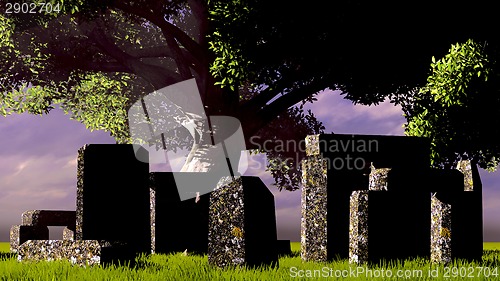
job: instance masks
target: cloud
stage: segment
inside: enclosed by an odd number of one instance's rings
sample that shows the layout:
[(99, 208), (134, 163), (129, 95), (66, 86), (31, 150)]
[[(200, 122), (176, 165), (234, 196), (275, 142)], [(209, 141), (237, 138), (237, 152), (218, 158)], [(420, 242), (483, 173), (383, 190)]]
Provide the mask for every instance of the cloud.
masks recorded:
[(404, 130), (401, 126), (405, 123), (405, 119), (402, 115), (401, 107), (390, 103), (388, 100), (375, 106), (354, 105), (352, 102), (343, 98), (338, 91), (333, 91), (328, 90), (321, 92), (317, 97), (319, 100), (311, 104), (310, 103), (305, 106), (306, 109), (311, 109), (318, 119), (322, 121), (326, 128), (325, 132), (328, 133), (332, 132), (342, 134), (371, 134), (394, 135), (404, 135)]
[(0, 212), (1, 216), (0, 225), (0, 241), (9, 241), (9, 228), (15, 224), (19, 224), (21, 215), (24, 211), (32, 209), (48, 209), (75, 210), (76, 202), (76, 159), (78, 149), (87, 143), (115, 143), (108, 133), (100, 131), (90, 132), (79, 122), (72, 120), (59, 109), (55, 109), (47, 115), (39, 116), (24, 114), (0, 117)]

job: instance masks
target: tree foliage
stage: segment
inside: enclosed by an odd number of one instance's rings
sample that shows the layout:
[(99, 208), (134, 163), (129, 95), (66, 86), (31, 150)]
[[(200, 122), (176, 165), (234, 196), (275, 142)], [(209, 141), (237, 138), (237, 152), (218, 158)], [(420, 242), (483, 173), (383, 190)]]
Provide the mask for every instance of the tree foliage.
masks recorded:
[(488, 48), (488, 42), (477, 42), (472, 39), (462, 43), (453, 44), (445, 56), (437, 60), (432, 56), (431, 72), (426, 85), (407, 98), (403, 104), (407, 120), (406, 131), (408, 135), (428, 137), (432, 140), (432, 158), (434, 166), (449, 167), (456, 165), (458, 160), (469, 159), (477, 163), (483, 168), (490, 170), (496, 169), (500, 155), (499, 129), (500, 121), (499, 117), (500, 99), (499, 74), (494, 45)]
[[(289, 1), (239, 0), (224, 1), (208, 0), (87, 0), (50, 0), (52, 4), (61, 3), (61, 11), (48, 14), (5, 14), (5, 1), (0, 1), (0, 94), (0, 114), (23, 113), (46, 114), (58, 103), (74, 119), (81, 121), (91, 130), (106, 130), (120, 143), (130, 142), (129, 129), (126, 113), (132, 104), (153, 91), (195, 77), (207, 115), (229, 115), (240, 119), (247, 142), (253, 136), (265, 136), (276, 140), (303, 139), (305, 135), (321, 133), (324, 128), (312, 115), (292, 106), (314, 100), (314, 95), (324, 89), (339, 90), (354, 103), (376, 104), (390, 96), (395, 103), (404, 103), (408, 116), (418, 116), (426, 105), (425, 89), (416, 96), (414, 89), (426, 85), (429, 57), (442, 57), (451, 44), (473, 38), (483, 42), (497, 35), (480, 27), (492, 25), (494, 18), (492, 4), (462, 7), (451, 2), (441, 7), (432, 2), (409, 2), (404, 5), (361, 1), (324, 1), (314, 0), (298, 5)], [(288, 189), (297, 189), (301, 165), (278, 160), (289, 156), (266, 150), (271, 163), (279, 163), (270, 168), (279, 185)], [(171, 147), (187, 148), (190, 142), (171, 140)], [(436, 20), (423, 20), (430, 13), (438, 16), (443, 28), (436, 28)], [(417, 128), (425, 123), (414, 123)]]

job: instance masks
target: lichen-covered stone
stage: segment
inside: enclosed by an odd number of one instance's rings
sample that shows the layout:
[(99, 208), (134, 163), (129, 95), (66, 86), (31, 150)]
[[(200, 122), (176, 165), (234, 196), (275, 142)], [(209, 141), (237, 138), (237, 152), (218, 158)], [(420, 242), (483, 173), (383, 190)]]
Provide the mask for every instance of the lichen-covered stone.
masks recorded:
[(349, 248), (349, 263), (364, 263), (368, 261), (368, 212), (368, 197), (370, 191), (364, 190), (360, 191), (353, 191), (350, 201), (350, 225)]
[(320, 156), (311, 156), (302, 161), (302, 178), (301, 207), (301, 258), (305, 261), (327, 261), (327, 168), (327, 161)]
[(432, 194), (431, 201), (431, 262), (438, 263), (449, 263), (452, 259), (452, 221), (451, 204), (443, 202), (436, 197), (436, 194)]
[(315, 156), (320, 155), (320, 148), (319, 135), (308, 135), (305, 140), (306, 142), (306, 155), (309, 156)]
[(84, 187), (85, 170), (84, 167), (84, 154), (89, 145), (85, 143), (85, 145), (81, 147), (78, 151), (77, 162), (77, 187), (76, 196), (77, 194), (76, 203), (76, 213), (75, 240), (83, 240), (83, 233), (82, 229), (83, 221), (83, 217)]
[(388, 175), (391, 170), (391, 168), (382, 168), (376, 169), (372, 164), (371, 167), (371, 171), (369, 177), (369, 190), (378, 191), (383, 191), (381, 190), (387, 191), (388, 189)]
[(29, 240), (33, 239), (37, 239), (42, 240), (49, 239), (49, 231), (48, 227), (44, 226), (18, 225), (13, 225), (10, 230), (10, 251), (13, 253), (17, 253), (20, 245)]
[(259, 266), (263, 265), (278, 266), (278, 257), (276, 249), (277, 238), (274, 202), (274, 196), (258, 177), (223, 177), (219, 182), (216, 189), (212, 192), (210, 198), (208, 248), (208, 263), (221, 267), (232, 266)]
[(236, 178), (234, 181), (229, 177), (222, 178), (216, 190), (212, 193), (211, 200), (209, 218), (209, 251), (208, 255), (209, 263), (222, 267), (233, 265), (239, 266), (244, 264), (246, 255), (245, 236), (245, 218), (243, 196), (243, 186), (241, 177)]
[(458, 170), (463, 173), (464, 177), (464, 191), (474, 191), (474, 186), (473, 175), (471, 166), (471, 162), (468, 160), (463, 160), (458, 162), (457, 166), (457, 170)]
[(18, 261), (40, 261), (44, 260), (48, 261), (59, 260), (69, 260), (71, 263), (82, 266), (86, 266), (99, 265), (101, 262), (101, 246), (98, 241), (94, 240), (75, 241), (61, 240), (28, 240), (19, 247), (18, 256)]
[(74, 241), (75, 236), (75, 232), (67, 227), (66, 226), (63, 230), (63, 240), (72, 241)]
[[(156, 224), (155, 220), (156, 216), (156, 192), (150, 185), (150, 214), (151, 234), (151, 253), (155, 253), (155, 247), (156, 243), (155, 241), (156, 233), (155, 235), (156, 228)], [(150, 184), (153, 179), (153, 174), (150, 174)]]

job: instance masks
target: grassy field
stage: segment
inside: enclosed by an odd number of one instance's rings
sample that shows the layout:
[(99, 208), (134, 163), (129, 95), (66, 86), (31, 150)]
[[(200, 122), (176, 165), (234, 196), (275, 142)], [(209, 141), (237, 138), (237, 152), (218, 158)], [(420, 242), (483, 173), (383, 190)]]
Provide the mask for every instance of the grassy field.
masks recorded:
[(138, 258), (138, 266), (131, 268), (126, 266), (94, 267), (85, 268), (74, 266), (64, 261), (21, 263), (17, 262), (16, 256), (8, 253), (9, 248), (8, 243), (0, 243), (0, 272), (0, 280), (322, 280), (326, 279), (335, 280), (461, 280), (465, 279), (474, 280), (500, 280), (500, 267), (500, 243), (485, 243), (485, 252), (482, 263), (478, 264), (458, 261), (446, 267), (429, 264), (427, 260), (410, 260), (378, 265), (364, 266), (358, 267), (345, 261), (339, 261), (324, 263), (302, 262), (299, 255), (300, 243), (294, 242), (292, 246), (293, 256), (280, 258), (280, 267), (273, 269), (261, 268), (253, 269), (237, 268), (219, 269), (208, 265), (206, 256), (158, 255)]

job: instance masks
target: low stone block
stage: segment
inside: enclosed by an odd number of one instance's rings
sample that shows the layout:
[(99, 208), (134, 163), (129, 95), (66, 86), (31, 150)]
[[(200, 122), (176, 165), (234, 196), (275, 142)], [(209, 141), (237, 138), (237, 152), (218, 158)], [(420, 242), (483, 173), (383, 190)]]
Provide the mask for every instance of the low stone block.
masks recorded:
[(48, 227), (44, 226), (35, 226), (17, 225), (13, 225), (10, 230), (10, 251), (13, 253), (17, 253), (20, 245), (29, 240), (34, 240), (36, 239), (41, 240), (45, 240), (49, 239), (49, 231)]
[(66, 240), (28, 240), (19, 247), (18, 257), (18, 261), (44, 261), (67, 260), (74, 264), (81, 266), (108, 265), (134, 265), (134, 253), (130, 251), (128, 246), (120, 243), (110, 243), (105, 241), (89, 240), (78, 240), (74, 241)]
[(196, 198), (181, 201), (178, 190), (176, 184), (176, 179), (182, 180), (184, 184), (192, 182), (193, 186), (190, 191), (197, 189), (196, 186), (201, 190), (207, 190), (207, 186), (212, 190), (216, 188), (218, 179), (208, 173), (179, 173), (165, 172), (152, 172), (150, 175), (150, 198), (152, 229), (152, 248), (155, 253), (163, 253), (184, 252), (186, 249), (189, 253), (206, 254), (208, 250), (208, 218), (210, 198), (210, 194), (204, 194)]
[(94, 240), (73, 241), (61, 240), (30, 240), (19, 246), (18, 259), (20, 261), (39, 261), (68, 260), (72, 263), (82, 266), (89, 266), (101, 264), (101, 246), (98, 241)]
[[(107, 241), (111, 243), (124, 243), (129, 245), (131, 251), (138, 253), (151, 253), (151, 239), (149, 194), (149, 163), (140, 162), (136, 157), (133, 145), (123, 144), (92, 144), (83, 146), (78, 152), (77, 179), (77, 200), (75, 240), (90, 240)], [(137, 153), (143, 153), (147, 157), (147, 150), (140, 148)]]
[(30, 210), (26, 211), (22, 214), (22, 225), (28, 225), (51, 226), (67, 226), (73, 230), (76, 222), (76, 211), (48, 210)]
[(210, 201), (209, 224), (208, 257), (209, 263), (220, 267), (231, 266), (256, 266), (265, 265), (278, 266), (278, 259), (276, 248), (277, 235), (276, 228), (276, 221), (274, 203), (274, 197), (262, 181), (256, 177), (242, 177), (226, 177), (221, 179), (216, 190), (211, 193)]

